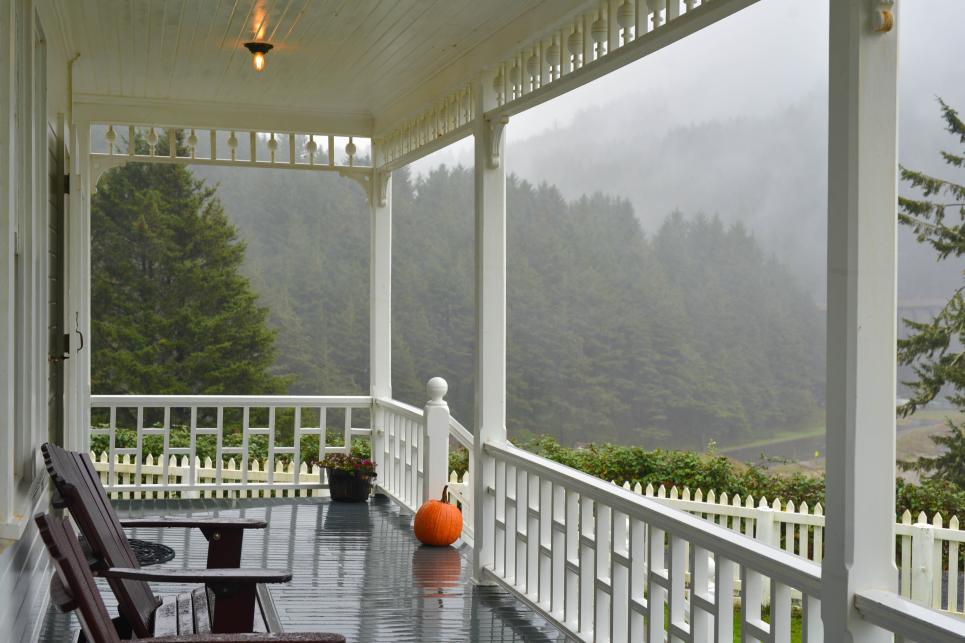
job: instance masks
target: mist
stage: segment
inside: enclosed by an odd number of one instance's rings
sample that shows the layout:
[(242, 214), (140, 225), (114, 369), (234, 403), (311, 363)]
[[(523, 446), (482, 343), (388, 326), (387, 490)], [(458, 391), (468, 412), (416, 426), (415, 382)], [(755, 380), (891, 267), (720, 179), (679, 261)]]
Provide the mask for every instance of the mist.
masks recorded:
[[(507, 168), (525, 180), (557, 186), (567, 199), (598, 192), (629, 199), (646, 232), (652, 234), (670, 213), (718, 215), (725, 223), (743, 222), (770, 253), (788, 266), (819, 305), (825, 298), (825, 246), (826, 242), (828, 6), (827, 0), (806, 3), (762, 2), (619, 71), (512, 119), (507, 140)], [(957, 143), (942, 129), (936, 97), (965, 111), (965, 1), (933, 0), (902, 4), (898, 24), (901, 41), (899, 155), (902, 165), (941, 175), (945, 167), (938, 152)], [(899, 300), (944, 298), (960, 283), (960, 266), (939, 262), (904, 229), (899, 231)], [(471, 141), (463, 141), (413, 165), (416, 174), (440, 164), (472, 164)]]

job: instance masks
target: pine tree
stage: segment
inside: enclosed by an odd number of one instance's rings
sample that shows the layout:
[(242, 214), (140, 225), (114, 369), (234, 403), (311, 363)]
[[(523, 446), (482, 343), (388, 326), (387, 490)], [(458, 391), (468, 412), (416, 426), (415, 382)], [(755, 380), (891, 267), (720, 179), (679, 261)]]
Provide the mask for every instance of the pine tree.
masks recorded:
[[(901, 416), (907, 416), (934, 399), (947, 387), (952, 388), (947, 398), (956, 408), (965, 409), (965, 282), (952, 295), (940, 312), (929, 322), (904, 321), (914, 333), (898, 342), (898, 360), (901, 365), (912, 365), (917, 381), (905, 383), (913, 389), (910, 399), (898, 408)], [(920, 192), (920, 198), (899, 197), (899, 221), (913, 230), (919, 242), (931, 245), (937, 253), (939, 262), (949, 258), (958, 259), (965, 255), (965, 185), (902, 167), (901, 178)], [(948, 421), (949, 435), (932, 437), (934, 442), (946, 450), (937, 458), (921, 458), (915, 468), (965, 486), (965, 426)], [(939, 98), (940, 109), (948, 132), (965, 145), (965, 125), (955, 110)], [(942, 156), (947, 165), (958, 170), (965, 168), (965, 155), (942, 151)]]
[(259, 394), (284, 392), (287, 380), (269, 373), (274, 360), (274, 333), (267, 328), (267, 309), (258, 306), (257, 295), (239, 271), (246, 251), (213, 188), (194, 177), (189, 169), (179, 165), (130, 163), (106, 173), (91, 201), (92, 231), (92, 296), (93, 330), (92, 388), (94, 393), (117, 394)]

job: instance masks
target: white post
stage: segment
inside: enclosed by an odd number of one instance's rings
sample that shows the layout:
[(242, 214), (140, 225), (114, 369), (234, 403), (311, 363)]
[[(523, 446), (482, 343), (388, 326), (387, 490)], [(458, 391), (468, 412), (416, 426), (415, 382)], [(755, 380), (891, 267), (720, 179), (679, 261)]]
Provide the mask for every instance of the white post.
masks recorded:
[(391, 398), (391, 288), (392, 232), (391, 175), (385, 175), (380, 179), (381, 172), (374, 171), (372, 184), (370, 242), (370, 394), (375, 397)]
[(473, 127), (475, 150), (474, 160), (475, 224), (476, 381), (473, 462), (474, 541), (473, 556), (473, 579), (482, 582), (482, 568), (493, 565), (495, 542), (495, 497), (489, 490), (495, 483), (495, 461), (483, 453), (485, 443), (506, 440), (505, 413), (506, 385), (506, 216), (504, 146), (503, 135), (505, 122), (491, 123), (485, 117), (485, 111), (496, 106), (496, 96), (492, 86), (493, 74), (485, 74), (474, 88), (475, 116)]
[(90, 356), (91, 352), (90, 319), (91, 280), (90, 269), (90, 218), (92, 186), (90, 182), (90, 124), (83, 121), (73, 124), (74, 143), (72, 149), (70, 176), (71, 192), (69, 200), (70, 211), (65, 228), (67, 239), (67, 301), (68, 321), (64, 331), (70, 335), (70, 357), (65, 364), (65, 384), (66, 410), (65, 444), (68, 449), (85, 452), (89, 451)]
[[(912, 543), (911, 598), (916, 602), (927, 607), (931, 607), (933, 603), (933, 594), (935, 567), (933, 563), (933, 556), (935, 548), (935, 532), (933, 526), (924, 521), (919, 521), (913, 526)], [(941, 566), (938, 571), (940, 575)]]
[(448, 383), (441, 377), (434, 377), (427, 382), (427, 392), (429, 399), (424, 408), (425, 428), (425, 441), (423, 451), (423, 500), (442, 498), (443, 490), (448, 483), (448, 455), (450, 410), (444, 398), (448, 389)]
[[(392, 237), (391, 174), (373, 170), (370, 197), (371, 214), (370, 237), (370, 395), (374, 398), (392, 398), (391, 375), (391, 285)], [(380, 474), (384, 476), (383, 455), (385, 441), (384, 430), (384, 412), (373, 403), (371, 420), (372, 436), (371, 446), (372, 456)], [(373, 159), (378, 151), (378, 144), (373, 141)]]
[(827, 640), (846, 643), (890, 641), (891, 635), (863, 621), (854, 607), (854, 592), (872, 589), (897, 591), (894, 530), (895, 514), (894, 477), (895, 453), (897, 120), (897, 27), (887, 30), (893, 3), (879, 0), (836, 0), (830, 3), (829, 110), (827, 393), (827, 549), (823, 563), (822, 614)]
[(5, 3), (0, 9), (0, 31), (6, 42), (6, 54), (0, 64), (0, 203), (0, 243), (2, 247), (0, 254), (0, 424), (0, 523), (8, 521), (14, 509), (15, 475), (15, 397), (16, 393), (15, 380), (15, 246), (17, 213), (15, 202), (17, 160), (15, 152), (18, 134), (14, 126), (15, 100), (15, 75), (12, 71), (15, 60), (13, 30), (13, 3)]

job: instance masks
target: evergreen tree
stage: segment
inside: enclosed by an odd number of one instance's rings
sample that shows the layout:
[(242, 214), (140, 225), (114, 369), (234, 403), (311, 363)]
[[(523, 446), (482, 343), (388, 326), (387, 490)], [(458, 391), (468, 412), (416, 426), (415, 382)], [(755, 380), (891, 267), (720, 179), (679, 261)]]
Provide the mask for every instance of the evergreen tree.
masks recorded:
[[(763, 252), (749, 231), (709, 218), (675, 216), (652, 239), (646, 235), (628, 201), (597, 194), (568, 202), (555, 187), (507, 178), (508, 239), (507, 424), (512, 438), (548, 433), (568, 444), (604, 440), (637, 445), (703, 448), (712, 437), (725, 445), (775, 429), (795, 429), (819, 416), (823, 369), (820, 313), (783, 266)], [(193, 171), (221, 185), (219, 195), (248, 245), (243, 270), (270, 309), (269, 324), (278, 331), (278, 367), (297, 376), (292, 390), (305, 394), (368, 394), (368, 331), (369, 209), (358, 184), (330, 173), (240, 170), (205, 167)], [(473, 177), (471, 169), (441, 167), (415, 178), (402, 169), (393, 175), (393, 397), (419, 406), (425, 402), (425, 382), (432, 376), (444, 376), (450, 384), (447, 400), (456, 418), (471, 424), (474, 388), (474, 270)]]
[[(965, 288), (964, 284), (956, 289), (940, 312), (929, 322), (904, 321), (914, 333), (898, 342), (898, 360), (900, 364), (912, 366), (918, 381), (905, 383), (913, 389), (910, 399), (898, 409), (904, 417), (936, 398), (943, 390), (950, 389), (947, 400), (960, 409), (965, 410)], [(899, 197), (899, 221), (913, 230), (919, 242), (931, 245), (937, 253), (938, 261), (965, 257), (965, 184), (901, 167), (901, 178), (921, 193), (919, 198)], [(936, 458), (921, 458), (916, 466), (921, 470), (965, 486), (965, 426), (948, 421), (949, 435), (932, 437), (946, 451)], [(965, 144), (965, 125), (956, 111), (939, 98), (941, 113), (948, 132), (957, 138), (960, 144)], [(958, 170), (965, 169), (965, 155), (942, 151), (942, 156), (947, 165)], [(965, 283), (965, 269), (962, 273)]]
[(109, 171), (100, 182), (91, 202), (92, 230), (93, 393), (109, 394), (260, 394), (285, 392), (286, 380), (268, 372), (274, 360), (274, 333), (266, 326), (267, 310), (257, 305), (257, 296), (240, 272), (246, 252), (212, 187), (193, 177), (191, 171), (179, 165), (130, 163)]

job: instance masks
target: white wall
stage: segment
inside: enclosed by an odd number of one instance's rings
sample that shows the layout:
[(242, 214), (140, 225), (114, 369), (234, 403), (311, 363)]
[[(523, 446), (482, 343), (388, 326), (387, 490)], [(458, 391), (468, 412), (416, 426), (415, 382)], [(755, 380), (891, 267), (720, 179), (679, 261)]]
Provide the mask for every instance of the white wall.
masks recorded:
[(47, 438), (48, 372), (48, 216), (51, 189), (49, 155), (51, 137), (63, 136), (68, 107), (67, 48), (52, 0), (7, 0), (0, 3), (0, 36), (6, 50), (0, 58), (0, 629), (5, 640), (30, 641), (37, 637), (47, 599), (48, 559), (30, 517), (48, 508), (47, 480), (38, 447)]

